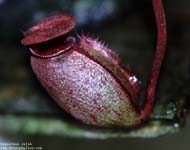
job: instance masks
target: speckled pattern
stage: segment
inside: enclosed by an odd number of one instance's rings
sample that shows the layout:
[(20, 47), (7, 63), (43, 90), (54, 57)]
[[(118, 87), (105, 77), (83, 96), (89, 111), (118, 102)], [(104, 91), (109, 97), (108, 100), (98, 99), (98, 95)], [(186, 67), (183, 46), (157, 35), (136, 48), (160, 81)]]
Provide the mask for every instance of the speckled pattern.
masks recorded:
[(45, 59), (35, 57), (31, 56), (31, 62), (33, 70), (44, 87), (63, 109), (74, 116), (76, 118), (84, 122), (84, 123), (99, 126), (114, 126), (112, 125), (121, 126), (133, 126), (139, 123), (138, 116), (134, 108), (129, 100), (129, 95), (123, 91), (120, 85), (116, 81), (110, 73), (101, 66), (95, 62), (84, 55), (76, 51), (70, 50), (56, 57)]
[(97, 62), (100, 64), (110, 72), (123, 88), (130, 96), (132, 101), (133, 101), (134, 107), (138, 108), (137, 107), (137, 95), (139, 91), (139, 82), (137, 78), (135, 77), (133, 73), (126, 68), (122, 67), (121, 62), (117, 54), (112, 50), (105, 46), (99, 41), (90, 37), (84, 35), (80, 37), (80, 46), (83, 50), (85, 52)]

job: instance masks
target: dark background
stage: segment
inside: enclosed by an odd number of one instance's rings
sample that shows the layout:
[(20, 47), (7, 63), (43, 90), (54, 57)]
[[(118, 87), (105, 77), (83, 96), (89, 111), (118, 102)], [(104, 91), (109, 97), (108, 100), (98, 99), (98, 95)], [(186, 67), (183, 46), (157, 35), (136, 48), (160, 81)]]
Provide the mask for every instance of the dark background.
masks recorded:
[[(32, 85), (32, 90), (34, 87), (38, 91), (43, 91), (33, 74), (30, 67), (29, 57), (29, 53), (25, 47), (21, 45), (20, 41), (22, 38), (22, 32), (44, 18), (58, 13), (65, 12), (69, 13), (75, 16), (77, 23), (75, 31), (80, 33), (81, 29), (85, 33), (90, 35), (97, 36), (106, 43), (119, 54), (124, 64), (130, 66), (142, 83), (142, 89), (145, 88), (148, 71), (151, 65), (151, 59), (153, 54), (156, 41), (156, 33), (155, 22), (152, 7), (151, 0), (72, 0), (68, 1), (64, 0), (55, 1), (49, 0), (0, 0), (0, 91), (0, 99), (10, 99), (10, 103), (0, 102), (0, 114), (13, 113), (21, 113), (25, 111), (41, 113), (45, 112), (49, 112), (49, 107), (43, 109), (35, 109), (38, 104), (22, 107), (13, 105), (17, 98), (31, 96), (37, 91), (32, 91), (27, 85)], [(166, 13), (167, 26), (168, 30), (168, 38), (166, 58), (161, 73), (161, 82), (158, 87), (159, 91), (157, 95), (163, 101), (169, 97), (168, 93), (175, 93), (178, 97), (183, 92), (189, 101), (190, 55), (190, 8), (190, 0), (163, 0)], [(78, 139), (50, 136), (36, 135), (0, 134), (0, 142), (21, 141), (31, 142), (35, 145), (41, 146), (45, 149), (106, 149), (117, 149), (121, 148), (142, 149), (170, 149), (174, 150), (181, 149), (188, 149), (190, 146), (190, 123), (187, 121), (184, 128), (180, 132), (173, 134), (151, 139), (132, 139), (134, 138), (102, 140)], [(182, 91), (178, 95), (178, 88)], [(54, 104), (48, 101), (48, 105)], [(53, 108), (58, 106), (52, 106)]]

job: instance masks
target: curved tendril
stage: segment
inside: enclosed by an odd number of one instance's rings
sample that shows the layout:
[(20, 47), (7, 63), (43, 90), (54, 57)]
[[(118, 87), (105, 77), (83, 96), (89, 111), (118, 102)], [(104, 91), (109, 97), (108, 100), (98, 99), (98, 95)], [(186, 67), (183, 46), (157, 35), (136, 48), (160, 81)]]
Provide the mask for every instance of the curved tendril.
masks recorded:
[(149, 77), (149, 80), (147, 84), (146, 95), (145, 100), (142, 107), (141, 112), (141, 119), (143, 119), (143, 120), (148, 118), (150, 113), (152, 109), (153, 104), (155, 95), (155, 91), (160, 71), (164, 56), (166, 47), (166, 42), (167, 36), (165, 16), (162, 0), (152, 0), (153, 7), (155, 15), (157, 27), (157, 43), (156, 50), (153, 61), (152, 66)]

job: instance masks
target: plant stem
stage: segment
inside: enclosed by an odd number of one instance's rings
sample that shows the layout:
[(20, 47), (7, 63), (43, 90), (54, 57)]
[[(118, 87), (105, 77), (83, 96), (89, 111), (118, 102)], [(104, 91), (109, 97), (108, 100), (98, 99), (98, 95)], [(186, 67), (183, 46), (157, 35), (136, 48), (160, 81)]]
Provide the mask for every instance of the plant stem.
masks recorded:
[(152, 66), (149, 77), (149, 80), (147, 85), (146, 94), (145, 100), (141, 110), (141, 119), (143, 119), (143, 120), (148, 118), (150, 113), (151, 112), (154, 100), (156, 87), (160, 71), (164, 56), (166, 47), (166, 42), (167, 36), (165, 16), (162, 0), (152, 0), (153, 7), (155, 15), (157, 27), (157, 43), (156, 50), (153, 61)]

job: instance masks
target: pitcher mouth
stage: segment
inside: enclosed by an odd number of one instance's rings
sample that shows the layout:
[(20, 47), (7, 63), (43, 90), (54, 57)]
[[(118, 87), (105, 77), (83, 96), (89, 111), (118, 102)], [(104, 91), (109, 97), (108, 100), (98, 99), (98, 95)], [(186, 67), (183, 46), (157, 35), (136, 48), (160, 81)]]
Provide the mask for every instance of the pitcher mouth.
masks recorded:
[(40, 43), (38, 44), (31, 45), (30, 44), (29, 49), (32, 55), (37, 57), (44, 58), (49, 58), (54, 57), (61, 54), (62, 53), (66, 51), (67, 51), (72, 48), (75, 42), (75, 38), (73, 37), (68, 37), (62, 36), (64, 37), (59, 37), (49, 41)]
[(53, 57), (58, 55), (70, 49), (75, 41), (75, 38), (69, 36), (69, 34), (74, 27), (75, 25), (75, 21), (73, 17), (67, 14), (60, 14), (58, 15), (52, 16), (41, 21), (41, 22), (25, 31), (24, 33), (24, 37), (21, 42), (25, 46), (29, 47), (31, 54), (37, 57), (46, 58)]

